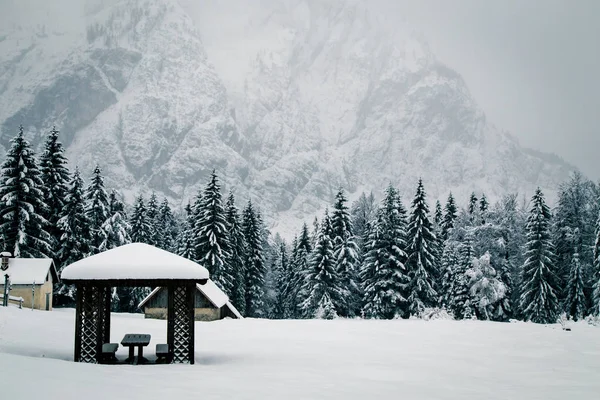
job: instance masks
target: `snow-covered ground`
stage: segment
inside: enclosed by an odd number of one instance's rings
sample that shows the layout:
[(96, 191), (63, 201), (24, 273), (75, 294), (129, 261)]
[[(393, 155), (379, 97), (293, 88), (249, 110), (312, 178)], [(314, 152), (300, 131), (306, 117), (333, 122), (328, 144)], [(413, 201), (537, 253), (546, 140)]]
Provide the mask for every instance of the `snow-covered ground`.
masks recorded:
[[(547, 326), (523, 323), (508, 323), (437, 321), (389, 321), (335, 320), (277, 321), (246, 319), (196, 323), (196, 365), (113, 366), (72, 363), (74, 324), (74, 310), (36, 311), (0, 307), (0, 398), (13, 400), (30, 398), (91, 400), (100, 399), (319, 399), (323, 398), (348, 399), (598, 399), (600, 395), (600, 328), (581, 323), (573, 324), (571, 332), (563, 331), (559, 325)], [(141, 315), (112, 314), (112, 341), (118, 342), (125, 333), (151, 333), (152, 341), (148, 353), (153, 353), (154, 344), (166, 341), (166, 321), (144, 320)], [(127, 357), (122, 347), (116, 355), (121, 358)]]

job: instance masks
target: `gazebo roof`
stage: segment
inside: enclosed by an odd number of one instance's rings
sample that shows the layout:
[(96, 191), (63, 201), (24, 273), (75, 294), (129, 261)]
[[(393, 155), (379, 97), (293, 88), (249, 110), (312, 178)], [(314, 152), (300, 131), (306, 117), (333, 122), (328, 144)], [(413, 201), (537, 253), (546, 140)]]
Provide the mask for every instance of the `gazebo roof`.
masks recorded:
[(210, 277), (207, 269), (185, 258), (147, 244), (139, 243), (132, 243), (91, 256), (71, 264), (64, 268), (61, 274), (61, 279), (67, 283), (82, 283), (86, 281), (97, 282), (102, 281), (116, 285), (120, 283), (143, 282), (151, 286), (155, 284), (159, 285), (169, 281), (178, 281), (185, 280), (203, 283)]

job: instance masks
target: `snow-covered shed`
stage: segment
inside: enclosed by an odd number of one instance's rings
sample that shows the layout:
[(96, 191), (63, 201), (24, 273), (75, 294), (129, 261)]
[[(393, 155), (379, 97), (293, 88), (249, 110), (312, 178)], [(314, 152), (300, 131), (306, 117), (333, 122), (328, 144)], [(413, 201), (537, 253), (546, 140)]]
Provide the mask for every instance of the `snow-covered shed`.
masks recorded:
[(1, 261), (0, 268), (0, 293), (2, 296), (5, 292), (5, 276), (8, 275), (9, 281), (9, 296), (19, 298), (23, 298), (23, 307), (31, 308), (50, 311), (52, 310), (52, 304), (53, 284), (59, 281), (58, 275), (52, 259), (48, 258), (12, 258), (9, 253), (4, 252), (0, 254)]
[[(242, 317), (238, 311), (229, 300), (228, 296), (210, 279), (203, 285), (197, 284), (196, 287), (194, 303), (194, 314), (195, 320), (202, 321), (212, 321), (222, 319), (228, 317), (237, 319)], [(137, 307), (143, 310), (146, 318), (163, 319), (167, 319), (167, 310), (168, 300), (166, 288), (161, 287), (157, 287), (144, 299), (140, 303)]]

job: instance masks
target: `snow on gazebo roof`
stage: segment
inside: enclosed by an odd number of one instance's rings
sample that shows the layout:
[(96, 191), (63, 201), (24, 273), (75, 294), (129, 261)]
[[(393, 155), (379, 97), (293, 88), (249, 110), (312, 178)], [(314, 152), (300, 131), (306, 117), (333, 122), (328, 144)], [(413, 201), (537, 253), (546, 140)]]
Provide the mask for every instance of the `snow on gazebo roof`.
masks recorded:
[(147, 244), (139, 243), (132, 243), (109, 250), (86, 258), (71, 264), (64, 268), (61, 274), (61, 279), (69, 281), (104, 280), (108, 281), (123, 280), (205, 280), (209, 278), (209, 273), (207, 269), (185, 258)]

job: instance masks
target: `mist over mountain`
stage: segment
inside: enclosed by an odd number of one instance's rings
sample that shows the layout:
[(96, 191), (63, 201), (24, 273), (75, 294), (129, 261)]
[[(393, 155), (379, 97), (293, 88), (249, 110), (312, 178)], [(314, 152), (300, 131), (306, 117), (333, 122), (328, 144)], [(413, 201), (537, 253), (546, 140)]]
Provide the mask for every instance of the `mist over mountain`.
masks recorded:
[(391, 24), (366, 2), (334, 0), (277, 0), (245, 1), (107, 0), (81, 2), (63, 2), (39, 7), (28, 1), (11, 3), (0, 25), (0, 143), (4, 148), (22, 123), (30, 140), (38, 146), (53, 124), (59, 128), (71, 163), (90, 173), (97, 162), (105, 170), (108, 185), (121, 189), (130, 200), (137, 192), (154, 190), (168, 196), (176, 205), (185, 205), (206, 182), (212, 168), (241, 200), (256, 199), (274, 230), (288, 231), (329, 203), (340, 185), (352, 194), (381, 189), (391, 182), (399, 187), (405, 199), (413, 196), (417, 179), (422, 176), (431, 198), (444, 197), (451, 190), (462, 200), (472, 191), (483, 191), (492, 199), (513, 191), (529, 196), (538, 185), (552, 194), (574, 168), (557, 157), (525, 149), (511, 135), (489, 124), (459, 73), (436, 58), (425, 42), (408, 28)]

